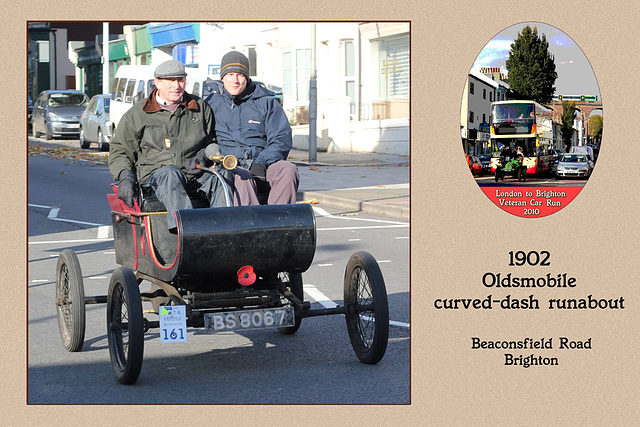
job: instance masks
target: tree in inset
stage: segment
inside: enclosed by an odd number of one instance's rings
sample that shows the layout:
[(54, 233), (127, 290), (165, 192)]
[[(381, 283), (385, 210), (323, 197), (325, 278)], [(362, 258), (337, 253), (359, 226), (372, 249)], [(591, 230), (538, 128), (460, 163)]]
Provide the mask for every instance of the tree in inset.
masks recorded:
[(532, 100), (542, 103), (548, 103), (552, 100), (555, 90), (554, 84), (558, 76), (556, 70), (554, 59), (548, 49), (549, 45), (544, 34), (539, 36), (536, 27), (532, 28), (527, 25), (519, 34), (512, 44), (506, 64), (510, 88), (512, 92), (511, 97), (515, 99), (523, 99)]

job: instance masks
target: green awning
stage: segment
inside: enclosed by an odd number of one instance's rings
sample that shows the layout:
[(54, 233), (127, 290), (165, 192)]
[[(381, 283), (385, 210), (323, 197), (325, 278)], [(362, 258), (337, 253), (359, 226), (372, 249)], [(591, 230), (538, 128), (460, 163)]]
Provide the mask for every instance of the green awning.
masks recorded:
[(147, 30), (146, 25), (133, 31), (134, 44), (133, 53), (134, 55), (138, 55), (146, 53), (150, 53), (152, 49)]
[(119, 40), (109, 42), (109, 59), (110, 61), (122, 59), (130, 57), (129, 52), (126, 41), (123, 39)]

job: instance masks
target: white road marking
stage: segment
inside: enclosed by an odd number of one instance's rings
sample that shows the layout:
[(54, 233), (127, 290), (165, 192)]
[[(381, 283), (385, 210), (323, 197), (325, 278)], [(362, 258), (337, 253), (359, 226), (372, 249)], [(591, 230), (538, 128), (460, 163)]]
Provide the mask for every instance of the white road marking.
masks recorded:
[[(339, 306), (320, 291), (314, 285), (310, 284), (304, 284), (303, 287), (305, 292), (313, 299), (324, 307), (327, 308), (334, 308)], [(389, 322), (390, 326), (400, 327), (409, 329), (411, 324), (402, 322), (394, 321), (390, 320)]]
[(356, 226), (352, 227), (343, 227), (321, 228), (317, 228), (317, 231), (334, 231), (351, 230), (370, 229), (374, 229), (397, 228), (408, 228), (410, 224), (403, 224), (401, 225), (378, 226), (368, 226), (360, 227)]
[(383, 223), (394, 224), (399, 224), (409, 226), (409, 224), (405, 222), (384, 220), (371, 219), (367, 218), (349, 217), (337, 216), (329, 213), (323, 209), (319, 207), (314, 206), (313, 208), (314, 212), (320, 216), (335, 219), (350, 221), (362, 221)]
[(55, 244), (78, 243), (87, 243), (98, 242), (113, 241), (113, 238), (110, 238), (106, 239), (80, 239), (68, 240), (48, 241), (32, 242), (28, 242), (29, 245), (34, 244)]
[(52, 208), (49, 213), (48, 215), (48, 219), (56, 219), (60, 209), (58, 208)]
[(329, 217), (333, 216), (333, 215), (329, 213), (322, 208), (314, 206), (313, 205), (313, 210), (316, 214), (320, 216)]
[(313, 285), (306, 284), (303, 286), (305, 292), (312, 298), (326, 308), (333, 308), (337, 307), (337, 304), (331, 300), (321, 292)]
[(108, 238), (109, 232), (109, 230), (112, 228), (109, 226), (103, 225), (98, 228), (98, 238), (100, 239), (104, 239)]
[(91, 226), (98, 227), (98, 238), (107, 239), (110, 226), (105, 225), (101, 224), (75, 220), (60, 218), (58, 216), (60, 209), (55, 207), (47, 206), (32, 204), (28, 204), (29, 207), (33, 207), (46, 209), (50, 209), (47, 219), (61, 222), (65, 222)]
[(318, 267), (322, 267), (333, 266), (333, 264), (318, 264)]
[(390, 320), (389, 322), (390, 326), (394, 326), (401, 327), (409, 329), (410, 328), (410, 324), (401, 322), (393, 321)]
[(402, 239), (409, 239), (409, 236), (400, 236), (398, 237), (393, 238), (395, 239), (399, 239), (397, 240)]

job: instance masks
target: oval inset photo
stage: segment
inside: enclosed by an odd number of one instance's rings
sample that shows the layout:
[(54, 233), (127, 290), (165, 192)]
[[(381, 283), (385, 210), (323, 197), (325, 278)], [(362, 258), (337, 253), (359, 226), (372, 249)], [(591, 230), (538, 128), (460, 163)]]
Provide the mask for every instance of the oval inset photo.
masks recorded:
[(543, 23), (527, 22), (514, 25), (500, 32), (485, 45), (472, 66), (465, 85), (461, 108), (461, 133), (463, 150), (470, 172), (481, 189), (493, 203), (508, 213), (522, 217), (542, 217), (555, 213), (569, 204), (580, 192), (594, 171), (602, 141), (603, 111), (600, 93), (594, 72), (584, 53), (570, 37), (557, 28)]

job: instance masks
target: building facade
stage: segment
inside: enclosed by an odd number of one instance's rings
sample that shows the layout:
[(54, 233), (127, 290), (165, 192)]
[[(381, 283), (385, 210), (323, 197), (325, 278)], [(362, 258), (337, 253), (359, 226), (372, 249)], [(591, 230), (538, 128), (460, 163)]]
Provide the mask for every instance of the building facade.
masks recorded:
[[(282, 93), (283, 106), (293, 127), (295, 148), (306, 149), (309, 145), (309, 87), (312, 74), (317, 78), (317, 150), (344, 151), (374, 151), (409, 155), (410, 57), (410, 23), (307, 22), (201, 23), (188, 22), (156, 23), (150, 22), (118, 27), (122, 33), (109, 35), (108, 52), (110, 82), (121, 65), (130, 64), (154, 66), (167, 59), (176, 59), (192, 69), (218, 79), (221, 56), (229, 50), (240, 50), (250, 59), (251, 77), (266, 84), (271, 89)], [(64, 57), (70, 69), (64, 72), (71, 77), (64, 87), (83, 90), (90, 96), (102, 92), (104, 57), (101, 31), (91, 40), (78, 41), (59, 37), (57, 58)], [(32, 98), (42, 90), (54, 88), (46, 83), (33, 84)], [(38, 63), (33, 73), (54, 73), (43, 63)], [(96, 21), (95, 25), (102, 30), (102, 23)], [(43, 48), (38, 43), (34, 48)]]
[(466, 81), (461, 106), (461, 120), (460, 125), (462, 142), (465, 153), (470, 154), (490, 154), (490, 130), (491, 102), (506, 100), (509, 87), (505, 82), (496, 78), (495, 74), (490, 72), (484, 73), (475, 70), (471, 70)]

